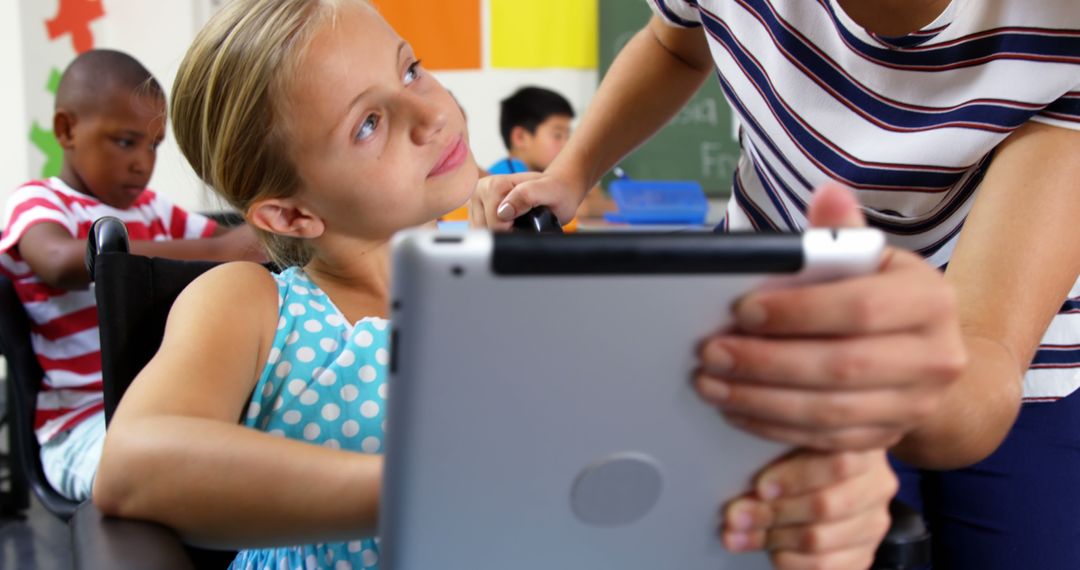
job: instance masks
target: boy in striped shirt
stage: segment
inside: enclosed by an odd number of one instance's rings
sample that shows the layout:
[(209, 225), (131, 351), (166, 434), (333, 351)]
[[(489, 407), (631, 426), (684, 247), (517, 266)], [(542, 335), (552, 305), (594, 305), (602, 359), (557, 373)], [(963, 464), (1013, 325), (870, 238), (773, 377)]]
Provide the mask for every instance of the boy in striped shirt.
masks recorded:
[(94, 294), (83, 260), (90, 226), (98, 217), (115, 216), (124, 221), (132, 240), (131, 250), (137, 254), (184, 259), (232, 260), (242, 258), (260, 260), (264, 258), (252, 232), (245, 228), (227, 231), (208, 218), (185, 211), (145, 188), (155, 165), (156, 149), (164, 137), (167, 112), (163, 90), (149, 72), (131, 56), (111, 50), (94, 50), (78, 56), (64, 72), (55, 98), (54, 133), (65, 154), (60, 176), (24, 184), (7, 201), (2, 221), (4, 230), (0, 244), (0, 270), (12, 280), (30, 318), (32, 344), (45, 374), (39, 391), (35, 424), (46, 477), (57, 491), (74, 500), (88, 499), (104, 436), (104, 423), (98, 321)]

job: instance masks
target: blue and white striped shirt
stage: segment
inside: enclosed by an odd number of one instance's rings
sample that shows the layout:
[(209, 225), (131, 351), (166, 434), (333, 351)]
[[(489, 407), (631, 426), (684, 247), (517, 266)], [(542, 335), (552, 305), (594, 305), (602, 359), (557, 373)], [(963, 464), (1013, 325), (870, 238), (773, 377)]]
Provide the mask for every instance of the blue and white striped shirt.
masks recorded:
[[(655, 13), (672, 26), (701, 28), (708, 40), (723, 91), (741, 123), (741, 154), (723, 230), (798, 230), (806, 225), (805, 209), (813, 188), (831, 179), (854, 187), (872, 225), (886, 231), (893, 245), (916, 251), (940, 268), (946, 266), (996, 146), (1014, 130), (1030, 120), (1080, 130), (1080, 4), (1075, 0), (954, 0), (936, 20), (923, 29), (903, 37), (884, 37), (867, 31), (852, 20), (834, 0), (649, 0)], [(1080, 280), (1049, 328), (1025, 378), (1024, 395), (1028, 401), (1059, 399), (1080, 388)]]

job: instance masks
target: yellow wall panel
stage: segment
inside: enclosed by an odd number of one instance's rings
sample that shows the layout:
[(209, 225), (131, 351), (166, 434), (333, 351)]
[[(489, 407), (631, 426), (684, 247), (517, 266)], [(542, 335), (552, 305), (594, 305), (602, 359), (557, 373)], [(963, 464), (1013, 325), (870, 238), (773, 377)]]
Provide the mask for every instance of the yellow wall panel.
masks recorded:
[(491, 65), (498, 68), (596, 68), (598, 59), (598, 0), (490, 0), (491, 14)]

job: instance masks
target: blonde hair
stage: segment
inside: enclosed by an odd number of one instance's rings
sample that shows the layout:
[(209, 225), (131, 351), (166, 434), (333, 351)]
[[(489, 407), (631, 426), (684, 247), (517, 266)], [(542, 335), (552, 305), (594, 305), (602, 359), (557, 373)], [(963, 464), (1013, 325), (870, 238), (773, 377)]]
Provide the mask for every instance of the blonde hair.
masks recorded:
[[(284, 116), (290, 79), (299, 71), (299, 63), (313, 35), (347, 0), (233, 0), (225, 4), (197, 35), (179, 68), (171, 97), (171, 113), (175, 135), (181, 150), (199, 177), (243, 214), (259, 199), (291, 197), (300, 188), (300, 179), (290, 158)], [(311, 258), (310, 247), (301, 239), (258, 231), (273, 260), (281, 266), (305, 265)]]

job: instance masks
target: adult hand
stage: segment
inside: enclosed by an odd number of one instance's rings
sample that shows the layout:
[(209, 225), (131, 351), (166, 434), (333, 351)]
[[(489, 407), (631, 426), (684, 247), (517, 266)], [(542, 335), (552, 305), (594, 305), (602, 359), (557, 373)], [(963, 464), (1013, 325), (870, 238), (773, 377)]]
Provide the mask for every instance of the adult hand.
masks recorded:
[(470, 200), (469, 210), (470, 224), (475, 227), (505, 230), (510, 228), (514, 219), (535, 207), (545, 205), (549, 207), (562, 224), (568, 223), (574, 216), (576, 210), (588, 190), (583, 183), (574, 182), (567, 177), (552, 173), (521, 173), (512, 175), (492, 176), (480, 180)]
[[(718, 406), (730, 422), (763, 437), (821, 450), (862, 449), (891, 446), (937, 410), (945, 394), (966, 366), (966, 355), (954, 306), (953, 292), (941, 273), (911, 252), (888, 248), (877, 273), (847, 280), (751, 293), (734, 306), (735, 328), (705, 341), (700, 348), (701, 367), (694, 383), (702, 397)], [(808, 215), (812, 227), (856, 226), (865, 223), (852, 193), (839, 185), (828, 185), (816, 191)]]
[(792, 453), (766, 468), (756, 479), (753, 491), (727, 504), (724, 509), (721, 537), (726, 548), (735, 552), (767, 549), (775, 567), (782, 570), (827, 568), (831, 570), (864, 570), (871, 566), (877, 548), (890, 525), (888, 505), (899, 486), (882, 450), (821, 453), (803, 450)]

